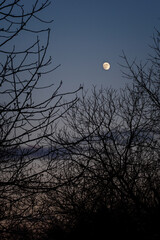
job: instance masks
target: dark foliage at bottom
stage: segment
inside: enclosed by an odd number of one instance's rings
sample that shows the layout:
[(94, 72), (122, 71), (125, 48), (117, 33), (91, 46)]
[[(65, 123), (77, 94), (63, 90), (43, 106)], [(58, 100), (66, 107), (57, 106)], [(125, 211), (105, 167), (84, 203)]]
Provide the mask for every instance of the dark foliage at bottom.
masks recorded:
[(68, 226), (67, 230), (62, 227), (54, 227), (49, 230), (46, 234), (45, 240), (53, 240), (62, 239), (66, 240), (71, 239), (69, 240), (76, 239), (110, 239), (108, 240), (117, 239), (126, 239), (156, 240), (160, 239), (160, 209), (150, 210), (150, 213), (146, 213), (138, 215), (132, 216), (126, 212), (121, 209), (117, 209), (112, 211), (106, 209), (102, 209), (95, 213), (87, 213), (83, 215), (78, 218), (76, 223), (72, 226)]

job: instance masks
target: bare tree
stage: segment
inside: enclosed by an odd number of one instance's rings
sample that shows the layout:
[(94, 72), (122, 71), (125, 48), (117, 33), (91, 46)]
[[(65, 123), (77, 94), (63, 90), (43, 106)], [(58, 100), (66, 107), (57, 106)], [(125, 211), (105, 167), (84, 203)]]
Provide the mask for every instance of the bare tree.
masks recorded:
[[(137, 174), (135, 166), (139, 167), (140, 160), (137, 153), (143, 154), (143, 146), (144, 148), (144, 154), (149, 154), (149, 150), (146, 151), (147, 147), (151, 149), (155, 146), (156, 143), (154, 137), (149, 130), (150, 122), (146, 117), (145, 112), (147, 108), (147, 103), (142, 95), (133, 91), (132, 93), (126, 88), (124, 92), (119, 97), (114, 90), (107, 90), (93, 91), (93, 96), (88, 98), (84, 96), (67, 114), (66, 119), (67, 123), (66, 125), (70, 127), (68, 132), (66, 128), (61, 139), (61, 143), (70, 151), (73, 164), (77, 164), (82, 167), (81, 171), (88, 171), (88, 177), (91, 173), (97, 175), (97, 178), (103, 179), (112, 185), (112, 190), (114, 185), (121, 194), (122, 193), (118, 185), (122, 183), (123, 190), (123, 194), (129, 194), (129, 182), (133, 181), (132, 185), (135, 183), (134, 174)], [(130, 192), (134, 201), (138, 201), (136, 196), (134, 200), (134, 194)], [(143, 155), (143, 159), (145, 165), (145, 159)], [(103, 171), (101, 175), (99, 171)]]
[[(0, 159), (0, 227), (1, 240), (4, 234), (13, 235), (13, 229), (17, 226), (23, 223), (23, 219), (33, 224), (33, 219), (42, 219), (43, 202), (41, 197), (41, 193), (49, 188), (57, 188), (57, 183), (46, 177), (50, 168), (57, 168), (56, 164), (49, 165), (49, 149), (46, 150), (46, 140), (49, 136), (53, 135), (57, 124), (64, 112), (62, 108), (65, 104), (63, 98), (67, 95), (71, 95), (75, 92), (62, 93), (61, 89), (62, 81), (58, 85), (52, 78), (50, 83), (46, 78), (48, 74), (55, 70), (58, 66), (54, 67), (51, 65), (52, 59), (47, 52), (49, 46), (50, 34), (50, 28), (47, 27), (53, 21), (44, 20), (40, 15), (50, 4), (49, 0), (40, 1), (36, 0), (29, 6), (21, 0), (10, 0), (0, 2), (0, 56), (1, 60), (0, 65)], [(69, 101), (71, 105), (77, 101), (77, 97), (74, 95), (73, 100)], [(42, 157), (46, 159), (45, 164), (41, 162)]]
[[(67, 163), (63, 174), (69, 181), (62, 191), (57, 192), (56, 203), (58, 210), (62, 215), (71, 220), (71, 225), (75, 223), (81, 218), (91, 215), (99, 211), (99, 209), (104, 208), (115, 214), (115, 211), (120, 211), (129, 215), (133, 221), (140, 225), (135, 229), (144, 233), (148, 231), (153, 234), (159, 231), (156, 223), (159, 210), (160, 202), (159, 187), (160, 183), (159, 170), (160, 145), (159, 96), (160, 83), (159, 74), (159, 32), (158, 38), (154, 38), (155, 45), (154, 49), (156, 53), (151, 59), (147, 65), (139, 65), (134, 62), (130, 65), (125, 54), (123, 57), (126, 63), (126, 70), (125, 75), (133, 81), (123, 89), (118, 91), (111, 89), (101, 89), (97, 91), (95, 87), (89, 97), (84, 91), (81, 98), (63, 117), (65, 127), (58, 132), (57, 135), (51, 136), (49, 138), (51, 144), (58, 143), (61, 148), (65, 149)], [(53, 196), (47, 195), (54, 201)], [(124, 225), (123, 230), (125, 231)]]
[(124, 72), (124, 76), (133, 81), (133, 82), (139, 93), (139, 94), (143, 93), (143, 96), (144, 94), (147, 102), (148, 100), (148, 112), (153, 114), (152, 115), (152, 122), (154, 119), (155, 123), (154, 126), (157, 126), (157, 122), (159, 118), (160, 100), (160, 77), (159, 73), (160, 61), (160, 33), (158, 30), (154, 30), (156, 31), (154, 35), (153, 36), (153, 44), (151, 45), (152, 53), (150, 53), (149, 58), (147, 62), (138, 64), (135, 60), (132, 62), (129, 61), (127, 57), (124, 52), (122, 57), (124, 61), (124, 65), (121, 65), (125, 68)]

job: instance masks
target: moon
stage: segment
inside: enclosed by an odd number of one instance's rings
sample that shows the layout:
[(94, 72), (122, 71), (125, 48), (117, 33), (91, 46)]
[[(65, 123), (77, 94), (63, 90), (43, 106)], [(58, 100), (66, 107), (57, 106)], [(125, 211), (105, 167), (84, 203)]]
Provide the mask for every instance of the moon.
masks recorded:
[(110, 64), (108, 62), (104, 62), (103, 65), (103, 69), (105, 70), (109, 70), (110, 68)]

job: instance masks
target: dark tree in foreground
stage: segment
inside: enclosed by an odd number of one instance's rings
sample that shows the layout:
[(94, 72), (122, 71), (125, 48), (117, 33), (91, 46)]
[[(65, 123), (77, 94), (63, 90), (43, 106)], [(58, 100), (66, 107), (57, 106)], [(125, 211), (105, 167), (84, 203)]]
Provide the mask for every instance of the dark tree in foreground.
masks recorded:
[[(52, 22), (41, 18), (41, 12), (44, 12), (51, 2), (47, 0), (42, 1), (38, 0), (32, 1), (29, 7), (27, 1), (17, 0), (7, 1), (0, 2), (0, 100), (0, 233), (1, 239), (11, 236), (15, 239), (21, 231), (26, 232), (24, 238), (28, 239), (28, 236), (25, 224), (31, 225), (33, 228), (37, 221), (39, 229), (42, 221), (44, 228), (46, 223), (42, 193), (51, 188), (58, 188), (57, 182), (47, 176), (47, 171), (54, 169), (58, 169), (52, 158), (52, 166), (49, 161), (49, 152), (42, 148), (46, 146), (46, 139), (54, 133), (57, 123), (63, 114), (62, 106), (64, 105), (63, 97), (72, 93), (61, 93), (61, 87), (62, 83), (57, 84), (52, 78), (50, 84), (47, 78), (52, 76), (49, 73), (58, 68), (51, 65), (51, 58), (47, 53), (50, 37), (50, 30), (47, 26)], [(45, 164), (42, 164), (42, 156), (46, 159)], [(74, 96), (74, 100), (70, 102), (72, 104), (78, 100)]]
[(68, 179), (68, 186), (57, 192), (57, 198), (49, 193), (47, 198), (54, 202), (56, 198), (56, 204), (58, 210), (70, 223), (70, 227), (77, 230), (77, 234), (83, 233), (89, 231), (89, 236), (94, 235), (96, 230), (98, 234), (102, 233), (114, 236), (116, 227), (118, 234), (131, 238), (137, 236), (141, 239), (148, 237), (155, 240), (160, 234), (159, 229), (160, 203), (160, 113), (160, 77), (159, 73), (160, 62), (159, 33), (157, 33), (154, 50), (156, 55), (151, 58), (147, 66), (137, 65), (136, 63), (130, 64), (124, 54), (124, 58), (126, 65), (126, 76), (132, 80), (134, 84), (129, 84), (123, 89), (117, 92), (112, 89), (93, 89), (91, 96), (84, 93), (81, 99), (63, 116), (65, 127), (58, 132), (56, 136), (49, 137), (51, 143), (56, 142), (66, 150), (65, 158), (68, 163), (63, 170), (63, 177)]
[[(127, 239), (144, 238), (155, 239), (159, 236), (160, 192), (160, 99), (160, 79), (159, 70), (160, 64), (159, 31), (154, 39), (154, 48), (155, 55), (151, 57), (148, 65), (137, 65), (134, 61), (131, 65), (124, 54), (126, 74), (133, 82), (121, 90), (105, 89), (98, 90), (94, 88), (90, 96), (84, 91), (80, 100), (75, 97), (69, 102), (64, 102), (64, 97), (74, 92), (61, 93), (61, 82), (58, 86), (55, 82), (48, 84), (48, 78), (50, 73), (58, 67), (52, 68), (51, 59), (48, 55), (50, 32), (48, 26), (51, 22), (41, 18), (41, 12), (43, 13), (50, 3), (48, 0), (35, 0), (31, 7), (26, 8), (25, 1), (17, 0), (0, 2), (0, 101), (0, 239), (67, 239), (81, 239), (85, 236), (89, 239), (95, 237), (122, 237)], [(42, 26), (38, 29), (36, 23), (40, 22)]]

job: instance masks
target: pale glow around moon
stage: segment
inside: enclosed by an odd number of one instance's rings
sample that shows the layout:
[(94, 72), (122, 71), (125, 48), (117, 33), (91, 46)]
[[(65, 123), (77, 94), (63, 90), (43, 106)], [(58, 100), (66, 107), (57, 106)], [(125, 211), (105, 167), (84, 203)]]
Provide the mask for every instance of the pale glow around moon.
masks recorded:
[(104, 70), (109, 70), (110, 68), (110, 64), (108, 62), (104, 62), (103, 65)]

